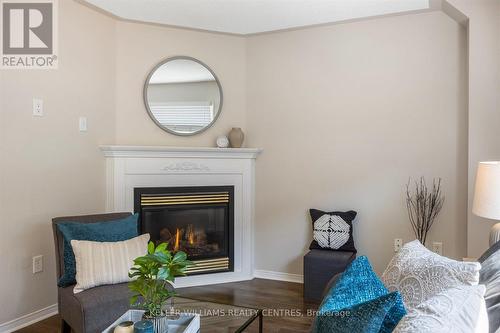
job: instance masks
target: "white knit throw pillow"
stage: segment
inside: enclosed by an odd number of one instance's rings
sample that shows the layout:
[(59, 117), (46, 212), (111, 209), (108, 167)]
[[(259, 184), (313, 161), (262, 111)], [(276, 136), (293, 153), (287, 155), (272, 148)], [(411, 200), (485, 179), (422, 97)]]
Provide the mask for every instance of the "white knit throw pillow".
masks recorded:
[(128, 240), (115, 242), (101, 242), (74, 240), (70, 241), (75, 256), (76, 268), (76, 279), (77, 283), (74, 289), (74, 293), (78, 293), (87, 289), (102, 285), (122, 283), (130, 281), (128, 274), (130, 269), (133, 265), (133, 259), (147, 254), (147, 245), (150, 238), (150, 234), (145, 234)]

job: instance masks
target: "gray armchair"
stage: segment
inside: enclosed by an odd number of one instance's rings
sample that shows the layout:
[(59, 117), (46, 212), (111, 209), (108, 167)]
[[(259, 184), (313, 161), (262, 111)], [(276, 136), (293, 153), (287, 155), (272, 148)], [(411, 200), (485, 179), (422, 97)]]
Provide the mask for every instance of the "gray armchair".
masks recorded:
[[(129, 299), (131, 295), (126, 283), (121, 284), (100, 286), (82, 292), (77, 294), (72, 293), (74, 286), (65, 287), (65, 288), (58, 287), (58, 303), (59, 313), (62, 319), (61, 333), (69, 333), (72, 331), (76, 333), (91, 333), (100, 332), (108, 326), (129, 309)], [(105, 214), (54, 218), (52, 222), (55, 244), (56, 258), (57, 278), (59, 279), (64, 271), (63, 246), (63, 235), (58, 231), (57, 224), (63, 222), (93, 223), (110, 221), (120, 219), (131, 215), (131, 213), (113, 213), (111, 214)]]

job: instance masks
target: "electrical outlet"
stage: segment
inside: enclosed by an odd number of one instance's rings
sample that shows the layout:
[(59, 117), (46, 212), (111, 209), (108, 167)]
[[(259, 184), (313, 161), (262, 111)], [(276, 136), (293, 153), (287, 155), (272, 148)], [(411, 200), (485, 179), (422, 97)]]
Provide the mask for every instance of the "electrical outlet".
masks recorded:
[(33, 116), (42, 117), (43, 115), (43, 99), (33, 98)]
[(403, 245), (403, 240), (398, 238), (394, 239), (394, 252), (398, 252), (401, 248)]
[(43, 255), (39, 255), (32, 258), (33, 264), (33, 274), (43, 272)]
[(443, 253), (443, 243), (441, 242), (433, 242), (432, 245), (432, 251), (440, 255), (444, 254)]

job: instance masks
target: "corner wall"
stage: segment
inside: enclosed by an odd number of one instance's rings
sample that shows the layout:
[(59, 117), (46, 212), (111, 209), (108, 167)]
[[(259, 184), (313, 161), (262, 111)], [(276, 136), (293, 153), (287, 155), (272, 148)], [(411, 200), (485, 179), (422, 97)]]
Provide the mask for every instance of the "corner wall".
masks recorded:
[(256, 269), (261, 270), (302, 274), (302, 255), (307, 251), (312, 235), (308, 208), (319, 208), (327, 211), (354, 209), (360, 213), (354, 223), (355, 239), (359, 254), (367, 255), (377, 271), (382, 272), (393, 254), (393, 238), (414, 239), (407, 216), (404, 198), (405, 185), (409, 177), (442, 177), (446, 203), (429, 235), (428, 246), (434, 241), (443, 241), (445, 255), (461, 259), (466, 253), (467, 152), (466, 77), (466, 30), (442, 12), (430, 12), (254, 36), (247, 40), (247, 98), (248, 146), (265, 148), (256, 165)]
[[(498, 2), (494, 0), (449, 0), (454, 6), (470, 15), (470, 52), (469, 135), (470, 157), (463, 155), (467, 145), (467, 119), (464, 115), (463, 56), (464, 32), (440, 13), (409, 15), (263, 35), (246, 38), (118, 21), (72, 1), (59, 0), (61, 67), (55, 71), (0, 71), (0, 207), (3, 213), (0, 224), (7, 231), (0, 235), (1, 275), (0, 295), (10, 304), (0, 309), (0, 324), (56, 303), (54, 250), (49, 218), (59, 215), (100, 212), (104, 210), (104, 160), (97, 145), (111, 143), (192, 146), (213, 146), (217, 135), (226, 133), (233, 126), (242, 126), (247, 135), (247, 145), (266, 148), (257, 163), (257, 269), (301, 274), (301, 259), (311, 237), (307, 208), (340, 209), (359, 209), (356, 235), (360, 252), (370, 254), (380, 272), (392, 254), (392, 237), (411, 238), (403, 199), (404, 184), (409, 176), (445, 174), (446, 205), (429, 239), (444, 240), (444, 254), (459, 257), (464, 255), (466, 238), (471, 256), (485, 248), (490, 224), (469, 214), (469, 235), (465, 234), (466, 176), (473, 185), (476, 161), (500, 157), (498, 142), (499, 33)], [(215, 126), (201, 135), (189, 138), (176, 137), (164, 132), (150, 121), (142, 104), (142, 85), (149, 70), (164, 57), (180, 54), (197, 57), (212, 67), (221, 80), (224, 90), (224, 109)], [(45, 100), (45, 118), (31, 117), (31, 100), (35, 96)], [(45, 255), (45, 273), (31, 275), (31, 257), (38, 254)], [(81, 114), (89, 118), (89, 133), (78, 134), (78, 118)], [(268, 253), (275, 253), (279, 260), (271, 263)], [(411, 82), (419, 85), (418, 92), (411, 91)], [(456, 52), (447, 60), (443, 52)], [(432, 23), (443, 29), (430, 31)], [(290, 118), (290, 110), (297, 110), (297, 115)], [(325, 68), (317, 65), (321, 62), (329, 63)], [(364, 117), (365, 122), (359, 123), (356, 117)]]
[(468, 75), (469, 84), (468, 95), (468, 147), (469, 151), (468, 162), (468, 212), (467, 235), (467, 252), (469, 257), (479, 257), (488, 247), (488, 237), (491, 226), (498, 221), (494, 221), (478, 217), (472, 214), (472, 205), (477, 165), (479, 161), (500, 160), (500, 133), (498, 125), (500, 124), (500, 0), (445, 0), (469, 18), (468, 27), (469, 52)]

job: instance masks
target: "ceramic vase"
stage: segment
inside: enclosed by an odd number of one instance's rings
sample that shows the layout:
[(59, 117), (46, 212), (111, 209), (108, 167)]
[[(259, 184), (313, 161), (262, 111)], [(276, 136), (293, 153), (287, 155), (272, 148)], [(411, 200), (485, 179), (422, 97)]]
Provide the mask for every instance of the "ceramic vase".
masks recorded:
[(155, 333), (154, 330), (154, 325), (151, 321), (147, 320), (142, 320), (140, 321), (135, 323), (134, 326), (134, 333)]
[(113, 332), (116, 333), (134, 333), (134, 322), (132, 321), (126, 321), (121, 323), (117, 326), (116, 326)]
[(234, 127), (229, 133), (228, 137), (232, 148), (241, 148), (244, 140), (244, 134), (240, 127)]

